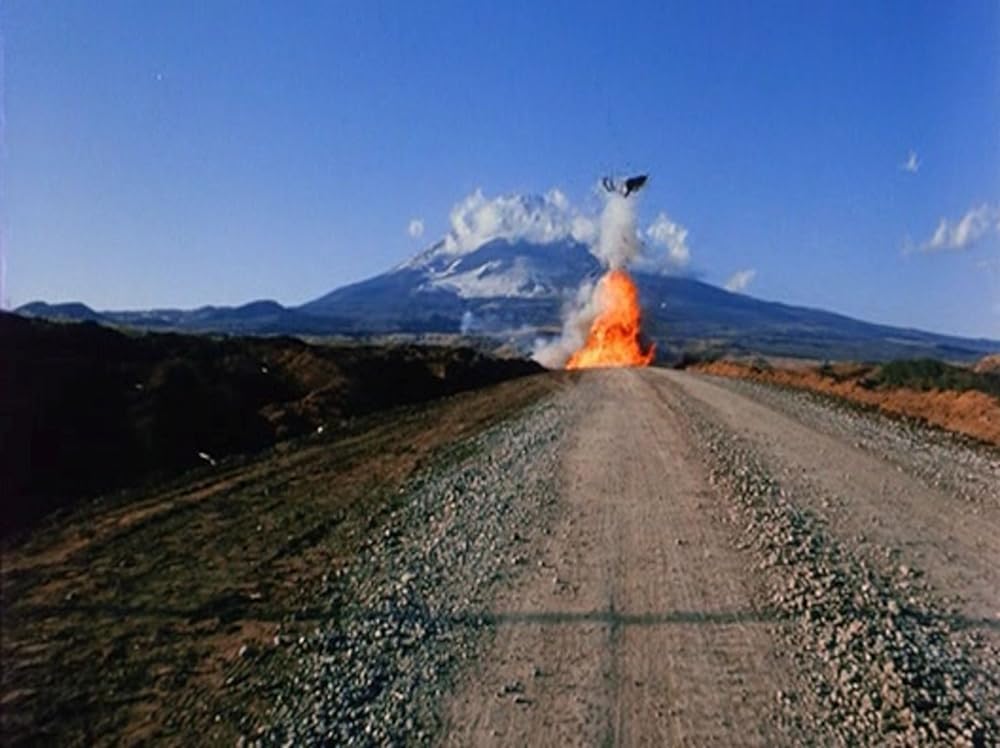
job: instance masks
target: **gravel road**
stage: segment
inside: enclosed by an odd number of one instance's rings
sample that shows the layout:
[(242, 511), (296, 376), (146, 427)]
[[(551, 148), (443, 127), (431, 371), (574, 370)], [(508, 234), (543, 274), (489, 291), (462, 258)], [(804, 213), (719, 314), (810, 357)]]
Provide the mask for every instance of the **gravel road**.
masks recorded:
[(430, 743), (441, 728), (438, 705), (458, 667), (478, 654), (477, 644), (492, 626), (491, 593), (501, 580), (512, 578), (528, 561), (554, 515), (561, 434), (575, 419), (568, 402), (549, 400), (445, 451), (432, 465), (402, 488), (397, 511), (366, 544), (357, 562), (328, 583), (326, 593), (332, 620), (309, 636), (286, 644), (299, 652), (303, 670), (278, 691), (272, 725), (243, 741), (247, 744), (369, 745)]
[(300, 652), (301, 671), (275, 695), (272, 724), (243, 741), (262, 744), (629, 745), (996, 745), (1000, 731), (1000, 453), (943, 434), (785, 390), (656, 369), (588, 371), (546, 400), (447, 452), (402, 490), (397, 510), (354, 565), (330, 580), (325, 593), (332, 616), (312, 636), (281, 644)]

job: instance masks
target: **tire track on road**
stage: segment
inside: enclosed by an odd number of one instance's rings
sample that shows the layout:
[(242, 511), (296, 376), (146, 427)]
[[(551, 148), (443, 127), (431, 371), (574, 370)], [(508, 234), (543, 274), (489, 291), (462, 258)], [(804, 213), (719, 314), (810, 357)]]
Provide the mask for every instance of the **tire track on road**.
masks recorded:
[(561, 515), (543, 551), (544, 562), (522, 584), (495, 602), (496, 636), (477, 669), (463, 679), (446, 711), (447, 745), (772, 745), (797, 743), (783, 722), (774, 696), (792, 677), (777, 654), (776, 621), (756, 605), (746, 560), (738, 551), (705, 472), (688, 443), (675, 409), (662, 401), (647, 381), (648, 373), (634, 370), (590, 371), (577, 385), (578, 407), (586, 409), (564, 459)]

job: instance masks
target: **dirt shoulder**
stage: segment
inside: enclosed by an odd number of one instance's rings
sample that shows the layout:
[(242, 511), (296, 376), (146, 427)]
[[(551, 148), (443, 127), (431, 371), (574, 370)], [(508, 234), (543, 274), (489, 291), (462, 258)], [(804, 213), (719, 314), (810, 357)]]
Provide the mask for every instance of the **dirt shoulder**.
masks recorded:
[(995, 445), (1000, 446), (1000, 398), (975, 390), (919, 390), (905, 387), (877, 389), (866, 386), (864, 377), (872, 367), (843, 368), (825, 375), (817, 368), (786, 368), (758, 367), (748, 364), (730, 361), (716, 361), (690, 367), (693, 371), (725, 377), (743, 379), (807, 390), (837, 397), (859, 404), (875, 408), (890, 415), (917, 418), (927, 423)]
[(286, 442), (252, 459), (237, 458), (190, 473), (155, 489), (99, 500), (42, 525), (26, 539), (2, 552), (2, 730), (7, 744), (108, 744), (152, 739), (180, 744), (231, 744), (270, 708), (269, 684), (298, 666), (293, 653), (279, 643), (305, 635), (321, 621), (319, 609), (309, 613), (325, 583), (379, 533), (384, 518), (393, 511), (399, 487), (446, 446), (456, 444), (560, 388), (563, 375), (540, 375), (355, 420), (347, 427)]

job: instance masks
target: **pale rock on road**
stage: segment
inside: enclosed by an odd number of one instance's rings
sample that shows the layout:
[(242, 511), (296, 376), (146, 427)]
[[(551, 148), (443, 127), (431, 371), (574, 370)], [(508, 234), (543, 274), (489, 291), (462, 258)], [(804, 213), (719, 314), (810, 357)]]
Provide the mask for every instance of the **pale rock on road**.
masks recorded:
[[(572, 426), (563, 439), (557, 483), (558, 505), (547, 531), (536, 536), (532, 565), (497, 593), (489, 607), (493, 633), (475, 659), (463, 667), (440, 708), (446, 745), (996, 745), (1000, 686), (1000, 459), (996, 452), (916, 428), (902, 433), (895, 422), (780, 391), (656, 369), (589, 371), (559, 394)], [(931, 472), (919, 468), (919, 454), (938, 455)]]

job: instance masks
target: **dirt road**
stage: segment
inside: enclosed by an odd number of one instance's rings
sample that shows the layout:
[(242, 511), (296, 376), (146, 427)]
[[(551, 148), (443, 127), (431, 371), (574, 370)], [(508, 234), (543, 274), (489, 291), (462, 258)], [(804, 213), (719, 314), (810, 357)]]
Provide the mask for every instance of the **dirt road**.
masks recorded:
[(774, 386), (656, 369), (546, 374), (383, 414), (177, 478), (175, 482), (104, 499), (50, 523), (3, 554), (0, 727), (10, 745), (34, 744), (588, 746), (998, 745), (1000, 729), (1000, 452), (953, 436)]
[[(750, 388), (680, 373), (649, 369), (589, 372), (570, 395), (582, 413), (564, 448), (561, 479), (562, 510), (540, 548), (537, 564), (493, 602), (494, 640), (460, 681), (445, 710), (445, 745), (597, 745), (992, 744), (996, 739), (1000, 605), (1000, 462), (998, 455), (917, 430), (900, 444), (894, 423), (768, 388)], [(909, 452), (950, 450), (930, 480), (920, 477)], [(959, 482), (965, 491), (941, 489)]]

